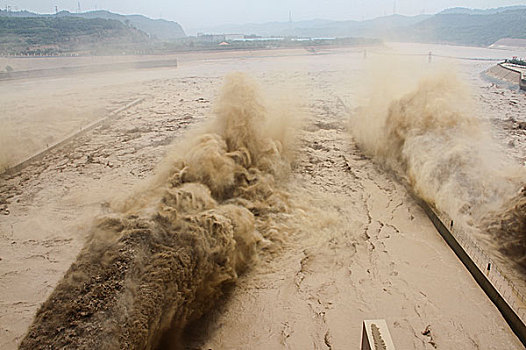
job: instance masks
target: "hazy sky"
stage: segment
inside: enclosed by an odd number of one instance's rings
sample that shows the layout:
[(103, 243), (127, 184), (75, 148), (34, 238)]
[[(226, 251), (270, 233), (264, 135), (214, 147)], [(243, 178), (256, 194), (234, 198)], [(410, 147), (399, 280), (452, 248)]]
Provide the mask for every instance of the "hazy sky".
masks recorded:
[[(80, 0), (81, 11), (104, 9), (125, 14), (139, 13), (154, 18), (161, 18), (178, 21), (188, 31), (220, 24), (243, 23), (253, 23), (273, 21), (287, 21), (291, 10), (293, 20), (302, 20), (319, 18), (324, 19), (344, 20), (348, 19), (361, 20), (396, 13), (406, 15), (415, 15), (423, 13), (435, 13), (446, 8), (458, 6), (476, 8), (488, 8), (521, 4), (526, 5), (526, 0), (521, 1), (507, 0), (323, 0), (169, 0), (151, 0), (147, 1), (129, 0)], [(44, 13), (53, 13), (56, 5), (61, 10), (77, 11), (79, 0), (0, 0), (0, 4), (4, 9), (8, 4), (12, 9), (27, 10)]]

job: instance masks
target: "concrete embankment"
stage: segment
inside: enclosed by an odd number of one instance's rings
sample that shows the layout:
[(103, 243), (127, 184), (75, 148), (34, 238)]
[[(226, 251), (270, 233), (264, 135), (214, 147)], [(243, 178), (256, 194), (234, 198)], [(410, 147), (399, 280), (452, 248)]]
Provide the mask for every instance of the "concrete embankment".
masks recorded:
[(501, 63), (488, 69), (485, 73), (488, 77), (502, 81), (506, 83), (518, 86), (521, 89), (526, 91), (526, 67), (521, 67), (514, 65), (505, 63)]
[(7, 80), (31, 78), (36, 78), (75, 74), (112, 71), (131, 69), (137, 69), (169, 67), (177, 67), (177, 59), (169, 59), (167, 60), (144, 61), (134, 62), (128, 62), (80, 66), (64, 67), (41, 69), (6, 72), (0, 72), (0, 80)]
[[(464, 265), (481, 288), (498, 309), (512, 330), (523, 344), (526, 346), (526, 326), (525, 322), (526, 318), (525, 304), (526, 300), (513, 283), (508, 280), (495, 263), (470, 237), (460, 230), (453, 229), (453, 221), (444, 214), (438, 214), (438, 210), (431, 207), (428, 203), (417, 198), (421, 206), (424, 210), (439, 233)], [(449, 229), (445, 222), (450, 222)]]
[(0, 170), (0, 176), (5, 174), (10, 175), (20, 171), (32, 163), (42, 160), (50, 152), (65, 145), (75, 139), (99, 126), (110, 119), (117, 117), (122, 112), (142, 102), (145, 98), (139, 98), (112, 112), (108, 115), (91, 123), (78, 131), (76, 131), (67, 136), (63, 139), (36, 153), (15, 165), (9, 166), (6, 169)]

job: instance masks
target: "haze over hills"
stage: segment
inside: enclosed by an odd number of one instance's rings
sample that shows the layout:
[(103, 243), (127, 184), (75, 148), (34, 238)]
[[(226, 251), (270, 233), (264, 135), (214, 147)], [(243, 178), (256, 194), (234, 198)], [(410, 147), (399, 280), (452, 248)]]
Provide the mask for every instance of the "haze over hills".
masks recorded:
[(518, 9), (514, 9), (484, 14), (440, 13), (428, 19), (408, 28), (397, 34), (399, 38), (409, 41), (445, 43), (479, 46), (488, 46), (503, 38), (526, 39), (526, 7)]
[(526, 5), (519, 5), (515, 6), (511, 6), (503, 7), (488, 9), (474, 9), (462, 7), (456, 7), (443, 10), (438, 14), (460, 14), (481, 15), (485, 15), (494, 14), (507, 11), (514, 10), (522, 10), (526, 9)]
[(230, 25), (225, 25), (208, 28), (204, 28), (202, 32), (219, 33), (235, 33), (254, 34), (264, 36), (295, 36), (318, 37), (334, 37), (361, 36), (365, 34), (373, 34), (377, 31), (386, 28), (395, 28), (407, 26), (414, 24), (433, 16), (430, 15), (411, 16), (392, 15), (364, 21), (357, 21), (353, 20), (343, 21), (325, 20), (321, 19), (293, 22), (272, 22), (256, 24)]
[(291, 22), (275, 22), (259, 24), (231, 25), (208, 28), (206, 32), (217, 33), (235, 33), (254, 34), (264, 36), (294, 36), (317, 37), (354, 37), (377, 38), (388, 40), (445, 43), (479, 46), (487, 46), (503, 38), (526, 38), (526, 6), (512, 6), (486, 10), (477, 10), (462, 8), (454, 8), (443, 11), (435, 15), (423, 15), (410, 17), (399, 15), (393, 15), (365, 21), (334, 21), (322, 20)]
[(159, 19), (152, 19), (142, 15), (122, 15), (103, 10), (78, 13), (73, 13), (66, 11), (62, 11), (56, 14), (38, 14), (26, 11), (9, 12), (0, 10), (0, 16), (11, 17), (77, 17), (89, 19), (96, 18), (116, 20), (124, 24), (132, 26), (150, 35), (152, 38), (162, 40), (171, 40), (185, 37), (186, 35), (181, 25), (176, 22)]
[[(182, 50), (213, 49), (220, 42), (225, 40), (226, 36), (188, 37), (178, 23), (160, 19), (156, 20), (140, 15), (122, 15), (106, 11), (94, 11), (82, 13), (74, 13), (63, 11), (56, 14), (38, 14), (26, 11), (10, 12), (0, 10), (0, 52), (25, 54), (29, 53), (52, 54), (73, 52), (79, 48), (90, 48), (91, 53), (98, 43), (105, 47), (122, 48), (121, 52), (142, 52), (156, 50)], [(363, 21), (338, 21), (319, 19), (295, 22), (274, 22), (257, 24), (225, 25), (202, 30), (206, 33), (255, 35), (265, 37), (342, 38), (381, 39), (385, 40), (456, 44), (472, 46), (489, 46), (503, 38), (526, 39), (526, 6), (513, 6), (486, 10), (477, 10), (462, 8), (452, 8), (433, 15), (406, 16), (394, 15)], [(239, 42), (231, 48), (255, 45), (248, 43), (243, 46)]]

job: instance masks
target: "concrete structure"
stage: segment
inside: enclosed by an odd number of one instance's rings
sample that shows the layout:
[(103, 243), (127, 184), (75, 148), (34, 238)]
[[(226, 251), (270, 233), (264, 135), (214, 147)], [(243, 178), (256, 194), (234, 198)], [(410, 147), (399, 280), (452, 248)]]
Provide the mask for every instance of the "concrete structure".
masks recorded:
[(101, 125), (105, 122), (113, 118), (115, 118), (122, 112), (144, 101), (144, 98), (138, 98), (130, 103), (112, 112), (108, 115), (71, 134), (67, 136), (62, 140), (31, 156), (25, 160), (15, 165), (9, 167), (2, 172), (0, 170), (0, 176), (5, 174), (10, 175), (19, 172), (26, 167), (35, 162), (40, 161), (48, 154), (53, 150), (63, 146), (68, 143), (91, 130)]
[(501, 271), (496, 264), (477, 244), (471, 237), (461, 230), (453, 227), (453, 221), (444, 214), (440, 214), (433, 209), (424, 200), (419, 200), (421, 206), (424, 210), (439, 233), (454, 252), (489, 298), (499, 310), (510, 327), (525, 347), (526, 345), (526, 299), (515, 286)]
[(499, 40), (493, 44), (488, 47), (490, 48), (499, 49), (510, 50), (508, 49), (519, 50), (523, 50), (526, 46), (526, 39), (506, 38), (504, 38)]
[(499, 65), (510, 71), (518, 73), (519, 88), (526, 91), (526, 66), (523, 66), (510, 63), (503, 63)]
[(228, 41), (244, 40), (245, 39), (245, 35), (243, 34), (225, 34), (225, 40)]
[(217, 43), (222, 42), (226, 40), (225, 35), (221, 34), (221, 35), (212, 34), (208, 34), (198, 33), (197, 36), (197, 40), (200, 42), (213, 43)]
[(526, 91), (526, 67), (513, 64), (509, 63), (501, 63), (493, 67), (492, 67), (484, 73), (491, 78), (495, 79), (518, 86), (522, 90)]
[(149, 60), (133, 62), (128, 62), (112, 63), (91, 65), (64, 67), (16, 71), (0, 71), (0, 81), (4, 80), (8, 80), (32, 78), (38, 78), (58, 76), (72, 74), (81, 74), (103, 72), (118, 71), (130, 69), (146, 69), (166, 67), (170, 67), (174, 68), (178, 66), (177, 59), (154, 60)]
[(364, 320), (363, 325), (362, 331), (362, 335), (361, 350), (395, 350), (393, 342), (385, 320)]

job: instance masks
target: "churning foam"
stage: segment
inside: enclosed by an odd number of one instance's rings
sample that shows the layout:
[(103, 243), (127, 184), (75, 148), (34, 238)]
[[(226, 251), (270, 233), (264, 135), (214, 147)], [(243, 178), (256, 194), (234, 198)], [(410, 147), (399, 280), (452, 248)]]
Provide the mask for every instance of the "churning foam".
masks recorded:
[[(448, 215), (467, 230), (474, 232), (476, 226), (488, 233), (488, 225), (480, 222), (496, 221), (508, 211), (507, 206), (526, 181), (524, 168), (511, 163), (492, 139), (484, 122), (474, 115), (469, 89), (451, 73), (436, 73), (421, 80), (415, 89), (401, 97), (373, 96), (368, 104), (357, 110), (350, 122), (351, 133), (362, 149), (387, 168), (393, 170), (409, 184), (416, 194)], [(522, 237), (523, 253), (526, 234), (523, 230), (512, 235), (497, 234), (497, 230), (493, 229), (493, 237), (501, 248), (510, 244), (509, 238), (513, 236), (513, 242), (518, 242), (517, 235)]]
[(255, 82), (242, 73), (228, 75), (215, 110), (216, 120), (204, 128), (194, 132), (181, 143), (175, 146), (161, 164), (155, 177), (125, 201), (114, 205), (114, 213), (98, 220), (91, 238), (61, 282), (41, 308), (21, 345), (21, 350), (39, 347), (61, 348), (65, 346), (80, 348), (155, 348), (166, 330), (181, 331), (189, 321), (197, 318), (210, 309), (222, 294), (224, 286), (235, 283), (239, 274), (252, 265), (261, 246), (267, 248), (280, 244), (283, 232), (271, 214), (289, 211), (289, 198), (280, 186), (289, 171), (293, 134), (290, 129), (289, 108), (272, 109), (262, 98)]

